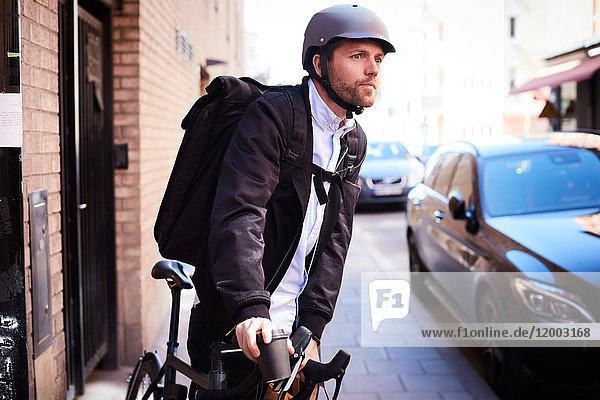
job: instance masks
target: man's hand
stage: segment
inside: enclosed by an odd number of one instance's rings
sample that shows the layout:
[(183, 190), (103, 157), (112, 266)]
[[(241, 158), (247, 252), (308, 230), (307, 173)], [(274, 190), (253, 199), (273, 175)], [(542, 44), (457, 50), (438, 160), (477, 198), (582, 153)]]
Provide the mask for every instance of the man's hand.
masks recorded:
[[(301, 365), (300, 370), (297, 375), (297, 379), (302, 381), (306, 381), (304, 375), (301, 371), (304, 366), (305, 366), (309, 359), (317, 361), (320, 361), (317, 342), (311, 338), (311, 340), (305, 351), (306, 356)], [(319, 386), (317, 385), (313, 391), (311, 395), (310, 400), (316, 400)]]
[[(256, 339), (259, 332), (262, 332), (263, 342), (268, 345), (272, 339), (272, 331), (276, 329), (275, 324), (270, 319), (259, 317), (252, 317), (238, 324), (235, 330), (238, 343), (239, 346), (247, 357), (254, 362), (260, 355), (260, 351), (257, 345)], [(293, 354), (293, 348), (290, 340), (288, 338), (287, 341), (289, 354)]]

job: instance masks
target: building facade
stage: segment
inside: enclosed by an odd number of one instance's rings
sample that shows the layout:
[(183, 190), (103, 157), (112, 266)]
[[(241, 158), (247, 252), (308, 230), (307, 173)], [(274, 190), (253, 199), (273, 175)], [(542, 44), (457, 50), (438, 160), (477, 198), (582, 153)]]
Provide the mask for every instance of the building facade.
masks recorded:
[(512, 50), (512, 57), (507, 59), (507, 94), (505, 102), (508, 113), (505, 118), (512, 133), (519, 132), (527, 136), (551, 130), (570, 130), (586, 128), (600, 129), (600, 106), (596, 99), (600, 83), (598, 70), (600, 66), (600, 29), (597, 22), (600, 14), (600, 2), (596, 0), (583, 0), (576, 2), (568, 2), (557, 0), (545, 0), (543, 9), (529, 0), (511, 0), (506, 10), (507, 31), (514, 36), (506, 42)]
[[(0, 118), (0, 202), (5, 198), (11, 206), (0, 210), (0, 250), (0, 280), (13, 273), (15, 285), (3, 285), (0, 297), (0, 334), (22, 338), (27, 349), (21, 358), (0, 356), (0, 380), (9, 375), (26, 377), (9, 386), (1, 385), (7, 398), (62, 399), (83, 393), (86, 378), (94, 368), (134, 364), (144, 348), (153, 343), (168, 316), (170, 294), (165, 284), (151, 279), (150, 268), (160, 258), (153, 236), (153, 224), (182, 135), (181, 120), (212, 77), (225, 73), (239, 75), (244, 71), (243, 6), (242, 0), (171, 1), (145, 0), (52, 0), (2, 0), (4, 14), (15, 16), (3, 30), (3, 89), (1, 117), (8, 108), (7, 88), (16, 88), (20, 102), (20, 141), (6, 142), (4, 133), (9, 126), (6, 118)], [(23, 305), (22, 317), (9, 316), (9, 301)], [(21, 84), (10, 81), (16, 61)]]

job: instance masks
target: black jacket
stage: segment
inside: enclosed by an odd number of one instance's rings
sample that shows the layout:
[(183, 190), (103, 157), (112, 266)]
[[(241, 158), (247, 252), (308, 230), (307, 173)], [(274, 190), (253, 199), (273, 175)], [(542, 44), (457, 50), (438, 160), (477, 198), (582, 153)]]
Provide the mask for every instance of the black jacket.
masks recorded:
[[(299, 240), (311, 188), (311, 174), (282, 160), (288, 136), (286, 129), (293, 125), (293, 113), (285, 94), (278, 90), (266, 94), (250, 105), (241, 121), (224, 158), (212, 215), (209, 242), (209, 268), (205, 268), (207, 276), (193, 276), (202, 310), (222, 333), (249, 317), (269, 317), (270, 295), (277, 287), (290, 264)], [(318, 338), (331, 318), (340, 288), (344, 264), (351, 236), (353, 215), (360, 188), (357, 184), (358, 167), (343, 180), (343, 197), (339, 185), (331, 185), (324, 220), (307, 284), (299, 300), (299, 324), (308, 327)], [(308, 138), (301, 158), (312, 163), (312, 118), (307, 111)], [(366, 149), (366, 136), (357, 124), (359, 143), (359, 160), (363, 160)], [(306, 77), (297, 90), (302, 90), (306, 110), (310, 110), (308, 99), (308, 81)]]

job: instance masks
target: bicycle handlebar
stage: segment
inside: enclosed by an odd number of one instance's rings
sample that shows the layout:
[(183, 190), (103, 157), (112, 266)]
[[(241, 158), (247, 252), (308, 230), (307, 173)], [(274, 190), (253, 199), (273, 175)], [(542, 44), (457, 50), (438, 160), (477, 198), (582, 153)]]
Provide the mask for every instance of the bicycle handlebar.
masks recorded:
[[(336, 388), (332, 399), (336, 399), (339, 393), (341, 381), (344, 375), (350, 360), (350, 354), (340, 349), (330, 362), (326, 363), (321, 363), (313, 360), (309, 360), (302, 370), (306, 379), (305, 383), (299, 393), (292, 397), (293, 400), (305, 400), (309, 398), (317, 384), (332, 379), (336, 379)], [(247, 393), (254, 387), (259, 384), (262, 378), (256, 365), (249, 377), (237, 386), (230, 389), (220, 390), (211, 390), (201, 389), (196, 392), (195, 399), (211, 400), (212, 399), (231, 399), (238, 398)]]

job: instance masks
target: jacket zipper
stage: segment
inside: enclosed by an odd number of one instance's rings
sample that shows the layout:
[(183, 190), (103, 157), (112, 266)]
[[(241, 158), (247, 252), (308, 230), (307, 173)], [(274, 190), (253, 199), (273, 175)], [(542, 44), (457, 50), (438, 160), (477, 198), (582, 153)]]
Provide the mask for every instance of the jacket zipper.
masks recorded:
[(267, 291), (271, 292), (270, 287), (274, 280), (277, 275), (288, 257), (293, 247), (294, 249), (294, 245), (300, 234), (302, 229), (301, 225), (300, 228), (297, 232), (292, 243), (292, 244), (288, 249), (284, 257), (266, 287)]

